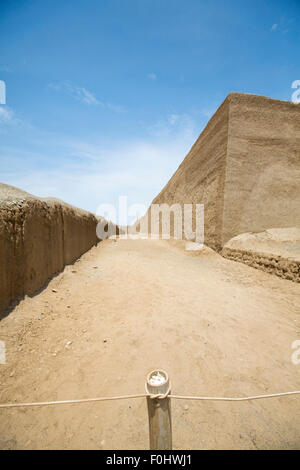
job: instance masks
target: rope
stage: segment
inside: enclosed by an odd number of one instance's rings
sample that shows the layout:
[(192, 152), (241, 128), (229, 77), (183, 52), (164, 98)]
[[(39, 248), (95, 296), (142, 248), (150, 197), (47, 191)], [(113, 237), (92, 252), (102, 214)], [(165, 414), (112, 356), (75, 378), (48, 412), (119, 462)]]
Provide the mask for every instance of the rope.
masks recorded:
[(138, 394), (136, 395), (126, 395), (120, 396), (104, 397), (94, 398), (82, 399), (70, 400), (56, 401), (42, 402), (22, 403), (0, 404), (0, 408), (25, 407), (28, 406), (33, 406), (56, 405), (67, 404), (80, 403), (93, 402), (102, 401), (117, 400), (128, 399), (139, 398), (143, 398), (147, 396), (146, 394)]
[(224, 397), (192, 396), (174, 395), (170, 394), (170, 389), (165, 394), (161, 395), (154, 395), (146, 393), (142, 394), (106, 397), (92, 398), (72, 400), (54, 401), (44, 402), (22, 403), (0, 404), (0, 408), (27, 407), (35, 406), (56, 405), (67, 404), (82, 403), (102, 401), (117, 400), (128, 399), (143, 398), (148, 397), (151, 399), (163, 399), (167, 397), (175, 399), (198, 400), (223, 401), (246, 401), (269, 398), (279, 397), (291, 395), (295, 395), (300, 394), (300, 391), (296, 391), (272, 394), (251, 396), (245, 397)]
[(287, 392), (272, 394), (260, 395), (244, 397), (203, 397), (175, 395), (170, 394), (169, 397), (175, 399), (199, 400), (221, 401), (247, 401), (267, 398), (271, 398), (291, 395), (295, 395), (300, 394), (300, 391), (293, 391), (291, 392)]
[(170, 396), (171, 388), (171, 381), (169, 381), (169, 383), (168, 388), (164, 394), (160, 393), (161, 394), (150, 394), (147, 389), (147, 383), (145, 383), (145, 386), (146, 396), (149, 396), (150, 399), (165, 399), (169, 394)]

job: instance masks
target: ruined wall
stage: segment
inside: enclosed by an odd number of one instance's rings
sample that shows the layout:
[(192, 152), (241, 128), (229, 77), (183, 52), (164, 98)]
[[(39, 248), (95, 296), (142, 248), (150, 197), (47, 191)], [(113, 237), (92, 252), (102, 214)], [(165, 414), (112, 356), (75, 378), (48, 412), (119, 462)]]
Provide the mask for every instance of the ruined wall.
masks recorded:
[(258, 252), (234, 249), (225, 247), (222, 251), (222, 256), (231, 260), (241, 262), (255, 268), (282, 278), (300, 283), (300, 261), (298, 260), (291, 259), (275, 254), (272, 255)]
[(300, 226), (300, 106), (289, 102), (275, 100), (261, 96), (233, 93), (228, 96), (229, 106), (229, 121), (224, 205), (223, 234), (222, 245), (238, 234), (249, 232), (258, 232), (268, 228), (282, 228)]
[(153, 202), (157, 204), (168, 204), (203, 203), (205, 214), (205, 243), (211, 247), (220, 251), (227, 241), (238, 234), (271, 228), (300, 227), (300, 106), (293, 103), (271, 99), (261, 96), (236, 93), (230, 93), (210, 120), (198, 139), (170, 180)]
[(66, 264), (70, 264), (81, 255), (97, 243), (96, 231), (97, 219), (93, 214), (73, 207), (61, 201), (53, 199), (41, 199), (7, 185), (0, 184), (0, 312), (4, 311), (13, 301), (26, 294), (30, 295), (43, 286), (52, 275), (62, 270)]
[(228, 103), (225, 101), (211, 119), (202, 133), (171, 179), (156, 198), (153, 200), (153, 204), (159, 204), (166, 203), (170, 205), (177, 203), (181, 205), (195, 203), (203, 203), (205, 208), (205, 238), (213, 248), (220, 248), (222, 237), (222, 221), (225, 175), (225, 169), (228, 135)]
[(244, 233), (230, 239), (224, 246), (221, 253), (226, 258), (244, 263), (250, 266), (278, 276), (282, 278), (296, 282), (300, 282), (300, 228), (291, 227), (289, 228), (283, 228), (269, 229), (262, 232), (250, 233)]

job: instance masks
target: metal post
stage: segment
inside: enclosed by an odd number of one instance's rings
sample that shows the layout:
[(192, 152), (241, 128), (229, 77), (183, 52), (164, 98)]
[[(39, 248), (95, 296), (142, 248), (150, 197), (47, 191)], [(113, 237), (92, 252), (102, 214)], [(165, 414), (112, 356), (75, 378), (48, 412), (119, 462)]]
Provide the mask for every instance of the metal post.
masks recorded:
[[(170, 398), (168, 397), (161, 399), (152, 399), (147, 396), (147, 400), (149, 423), (149, 428), (150, 450), (171, 450), (172, 448), (171, 410)], [(151, 372), (147, 375), (146, 386), (146, 392), (152, 395), (165, 395), (169, 389), (170, 385), (168, 374), (164, 371), (158, 369)]]

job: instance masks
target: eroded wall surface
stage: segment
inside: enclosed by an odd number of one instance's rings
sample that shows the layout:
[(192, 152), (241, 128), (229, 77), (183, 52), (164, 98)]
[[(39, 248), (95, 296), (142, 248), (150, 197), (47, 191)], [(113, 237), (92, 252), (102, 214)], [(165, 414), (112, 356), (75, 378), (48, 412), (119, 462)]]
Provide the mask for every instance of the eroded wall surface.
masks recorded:
[(41, 199), (7, 185), (0, 184), (0, 312), (4, 311), (12, 302), (26, 294), (30, 295), (42, 287), (49, 278), (63, 269), (65, 265), (71, 263), (97, 243), (96, 231), (97, 219), (93, 214), (73, 207), (61, 201), (53, 199)]
[(229, 118), (228, 141), (226, 163), (226, 177), (224, 199), (223, 236), (222, 245), (230, 239), (239, 234), (252, 231), (257, 232), (270, 228), (284, 228), (300, 226), (300, 105), (272, 99), (261, 96), (233, 93), (228, 96), (229, 106)]
[(227, 241), (241, 233), (261, 231), (272, 228), (300, 227), (300, 105), (289, 102), (276, 100), (261, 96), (236, 93), (230, 93), (211, 119), (190, 151), (170, 180), (153, 202), (157, 204), (175, 204), (204, 203), (205, 219), (205, 244), (220, 251)]
[[(192, 148), (168, 183), (154, 200), (152, 204), (159, 204), (166, 203), (170, 205), (175, 204), (204, 204), (205, 212), (205, 242), (214, 248), (220, 248), (222, 239), (222, 222), (226, 158), (228, 135), (228, 103), (225, 101), (210, 120), (206, 127)], [(193, 219), (193, 224), (195, 229), (195, 222)], [(195, 210), (192, 215), (195, 216)]]

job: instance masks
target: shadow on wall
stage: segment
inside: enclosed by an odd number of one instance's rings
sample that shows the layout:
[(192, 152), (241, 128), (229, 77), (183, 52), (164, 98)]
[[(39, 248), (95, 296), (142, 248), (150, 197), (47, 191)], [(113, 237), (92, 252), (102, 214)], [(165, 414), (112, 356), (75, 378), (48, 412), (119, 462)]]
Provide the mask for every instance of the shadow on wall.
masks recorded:
[(39, 198), (11, 186), (0, 184), (0, 257), (1, 261), (0, 268), (0, 313), (4, 312), (13, 302), (25, 295), (31, 295), (43, 286), (55, 274), (63, 270), (64, 266), (73, 262), (98, 242), (96, 231), (98, 220), (94, 215), (86, 211), (76, 208), (56, 199), (48, 198), (49, 199)]

